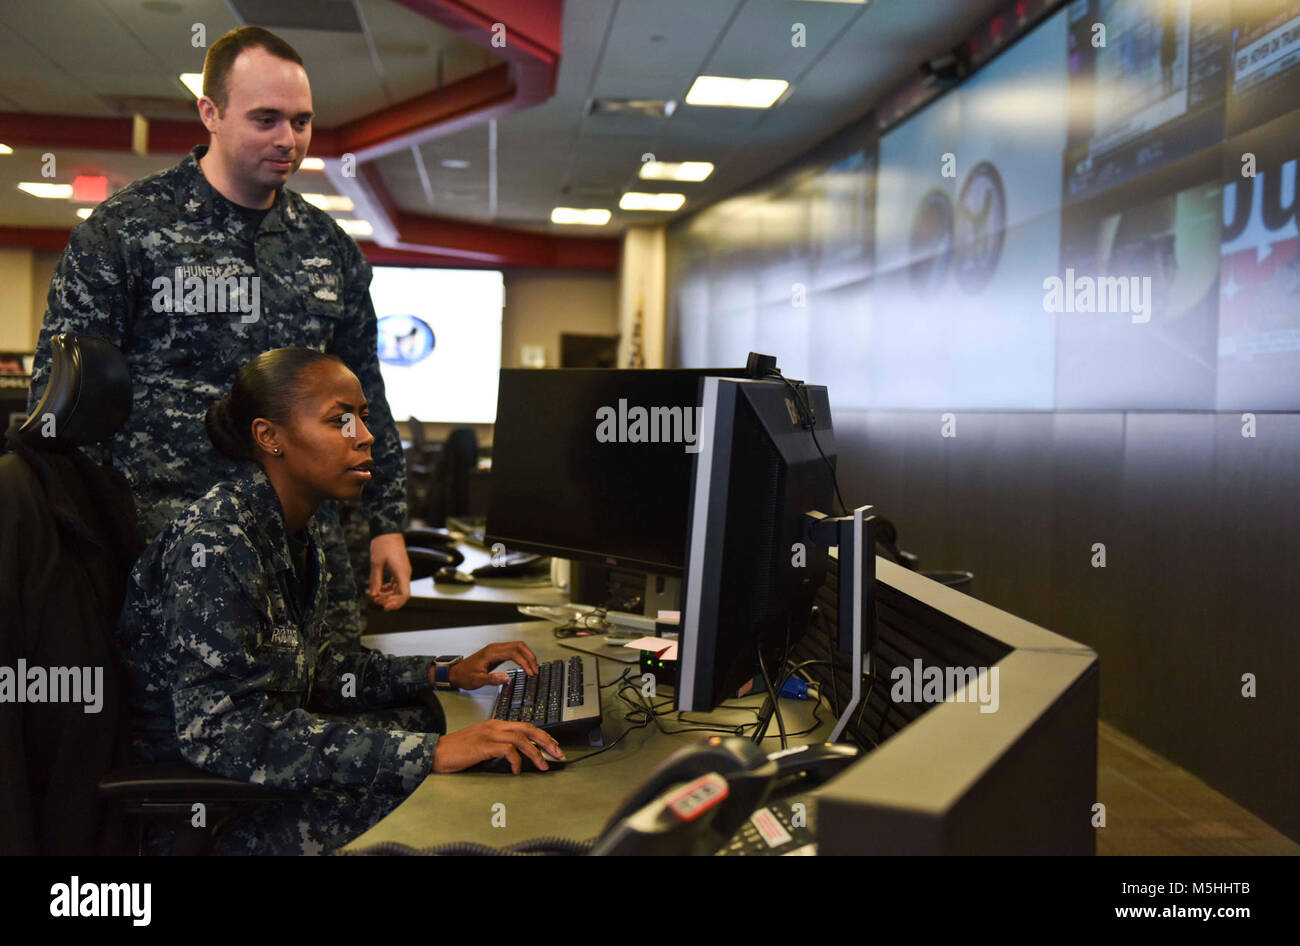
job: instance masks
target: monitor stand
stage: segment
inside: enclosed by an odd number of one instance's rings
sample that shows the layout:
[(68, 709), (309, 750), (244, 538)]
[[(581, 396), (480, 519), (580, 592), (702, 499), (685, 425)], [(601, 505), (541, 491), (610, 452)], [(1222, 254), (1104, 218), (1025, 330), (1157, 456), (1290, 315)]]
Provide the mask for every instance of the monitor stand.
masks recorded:
[[(874, 593), (876, 517), (867, 514), (873, 507), (861, 506), (854, 510), (851, 526), (847, 529), (841, 528), (841, 543), (839, 547), (839, 574), (842, 588), (847, 563), (852, 576), (851, 589), (851, 611), (847, 619), (851, 622), (846, 629), (846, 617), (842, 605), (838, 612), (840, 641), (844, 638), (846, 630), (852, 637), (851, 665), (853, 669), (851, 699), (833, 728), (828, 741), (838, 742), (852, 714), (861, 702), (863, 674), (870, 672), (870, 653), (864, 654), (872, 629), (871, 624), (873, 616), (872, 599)], [(851, 561), (845, 563), (845, 538), (851, 551)]]
[[(855, 508), (852, 515), (831, 518), (816, 512), (805, 514), (806, 534), (810, 542), (825, 547), (837, 546), (839, 573), (837, 647), (844, 648), (847, 640), (851, 655), (852, 696), (832, 729), (828, 742), (835, 742), (840, 739), (853, 713), (861, 704), (863, 674), (869, 671), (869, 650), (874, 624), (875, 547), (878, 521), (869, 504)], [(833, 681), (835, 671), (832, 665), (829, 676)]]

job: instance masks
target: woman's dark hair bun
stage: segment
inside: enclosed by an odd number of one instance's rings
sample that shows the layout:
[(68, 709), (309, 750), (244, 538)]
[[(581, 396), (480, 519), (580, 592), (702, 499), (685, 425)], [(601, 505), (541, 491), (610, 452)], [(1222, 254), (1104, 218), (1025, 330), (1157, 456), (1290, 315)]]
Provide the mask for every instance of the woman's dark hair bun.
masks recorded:
[(233, 460), (252, 460), (253, 456), (250, 429), (241, 429), (234, 417), (229, 396), (209, 405), (205, 415), (205, 425), (209, 438), (213, 445), (220, 453)]
[(252, 423), (259, 418), (266, 418), (278, 424), (287, 423), (301, 394), (303, 383), (302, 376), (306, 368), (328, 361), (345, 364), (336, 356), (305, 347), (275, 349), (261, 353), (241, 367), (226, 396), (209, 406), (205, 414), (205, 426), (211, 443), (220, 453), (233, 460), (257, 460), (258, 449), (252, 435)]

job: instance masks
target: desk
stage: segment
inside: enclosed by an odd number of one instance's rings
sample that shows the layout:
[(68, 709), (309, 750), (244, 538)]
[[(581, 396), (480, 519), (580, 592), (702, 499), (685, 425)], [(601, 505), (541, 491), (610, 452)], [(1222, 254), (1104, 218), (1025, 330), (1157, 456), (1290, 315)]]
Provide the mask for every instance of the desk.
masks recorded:
[[(437, 584), (430, 577), (411, 582), (412, 599), (432, 600), (440, 603), (459, 602), (495, 605), (506, 604), (512, 607), (521, 604), (553, 605), (568, 604), (568, 593), (554, 587), (546, 576), (525, 578), (477, 578), (473, 585)], [(457, 570), (467, 573), (491, 563), (491, 556), (488, 550), (465, 542), (456, 547), (466, 558)]]
[[(396, 841), (420, 848), (455, 841), (471, 841), (500, 846), (542, 836), (588, 839), (597, 836), (610, 815), (661, 759), (709, 734), (662, 735), (653, 724), (630, 732), (619, 744), (597, 757), (549, 774), (460, 773), (429, 776), (404, 803), (344, 849), (353, 851), (384, 841)], [(567, 657), (578, 653), (561, 646), (549, 622), (520, 623), (368, 636), (362, 642), (390, 654), (469, 653), (491, 641), (520, 639), (543, 660)], [(489, 718), (496, 687), (486, 687), (474, 692), (439, 693), (450, 731)], [(615, 686), (602, 690), (603, 734), (608, 745), (629, 726), (622, 718), (628, 707), (614, 695)], [(788, 732), (806, 729), (812, 725), (812, 703), (784, 700), (782, 708)], [(691, 718), (724, 724), (751, 721), (755, 714), (721, 709), (710, 714), (690, 714)], [(795, 744), (823, 741), (832, 727), (831, 711), (822, 708), (823, 724), (814, 732), (790, 740)], [(600, 683), (607, 683), (621, 675), (628, 665), (599, 660)], [(494, 805), (504, 804), (505, 827), (493, 827)], [(779, 747), (774, 719), (764, 745), (772, 750)], [(727, 702), (759, 708), (761, 695)], [(565, 754), (573, 758), (593, 750), (565, 745)], [(662, 722), (671, 729), (678, 725), (671, 716)]]
[[(367, 616), (367, 633), (376, 635), (439, 628), (487, 625), (498, 622), (515, 622), (521, 619), (516, 609), (520, 605), (560, 605), (569, 603), (568, 592), (556, 588), (543, 578), (499, 578), (477, 579), (473, 585), (436, 584), (431, 577), (411, 582), (411, 598), (404, 607), (394, 612), (386, 612), (370, 604)], [(490, 563), (490, 552), (465, 542), (456, 547), (466, 558), (458, 570), (468, 573), (474, 569)]]

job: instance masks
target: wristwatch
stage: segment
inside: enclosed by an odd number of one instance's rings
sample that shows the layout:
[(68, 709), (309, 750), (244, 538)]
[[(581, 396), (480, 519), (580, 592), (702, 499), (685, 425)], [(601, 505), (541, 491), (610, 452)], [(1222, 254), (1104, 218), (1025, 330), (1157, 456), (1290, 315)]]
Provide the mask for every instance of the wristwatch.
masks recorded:
[(436, 689), (450, 690), (455, 688), (450, 681), (450, 670), (451, 666), (463, 659), (463, 655), (446, 655), (434, 657), (434, 685)]

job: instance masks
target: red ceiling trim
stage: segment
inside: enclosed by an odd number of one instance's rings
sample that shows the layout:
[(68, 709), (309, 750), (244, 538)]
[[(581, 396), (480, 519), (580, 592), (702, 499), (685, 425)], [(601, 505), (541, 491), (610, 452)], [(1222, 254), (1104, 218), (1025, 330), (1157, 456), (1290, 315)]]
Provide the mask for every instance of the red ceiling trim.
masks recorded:
[[(131, 151), (133, 121), (129, 118), (97, 118), (27, 113), (0, 112), (0, 141), (12, 147), (34, 148), (47, 150), (55, 148), (94, 150)], [(202, 130), (201, 123), (195, 124)]]
[(37, 228), (0, 226), (0, 246), (26, 248), (41, 251), (51, 251), (60, 252), (66, 248), (71, 232), (71, 228)]
[(371, 241), (357, 241), (366, 259), (373, 265), (390, 265), (395, 266), (491, 269), (499, 267), (491, 262), (470, 260), (424, 251), (413, 251), (379, 245)]
[[(618, 269), (620, 244), (614, 239), (561, 238), (451, 220), (430, 219), (435, 229), (453, 248), (448, 252), (430, 252), (427, 245), (413, 244), (385, 247), (368, 240), (357, 242), (366, 259), (373, 265), (423, 266), (460, 268), (499, 268), (524, 267), (608, 270)], [(71, 228), (40, 228), (0, 226), (0, 247), (26, 248), (38, 251), (61, 252), (67, 247)], [(466, 226), (474, 227), (477, 253), (465, 245), (461, 229)]]
[[(539, 75), (548, 72), (552, 80), (549, 88), (522, 90), (527, 94), (538, 90), (544, 99), (554, 93), (553, 81), (562, 51), (562, 30), (563, 0), (397, 0), (403, 5), (478, 44), (526, 70), (537, 70)], [(499, 35), (504, 45), (492, 45)]]
[(337, 157), (346, 152), (353, 153), (359, 162), (370, 161), (434, 137), (441, 137), (520, 109), (518, 91), (509, 63), (503, 63), (444, 87), (421, 95), (333, 129), (335, 139), (332, 150), (324, 151), (313, 144), (312, 153), (328, 157)]

